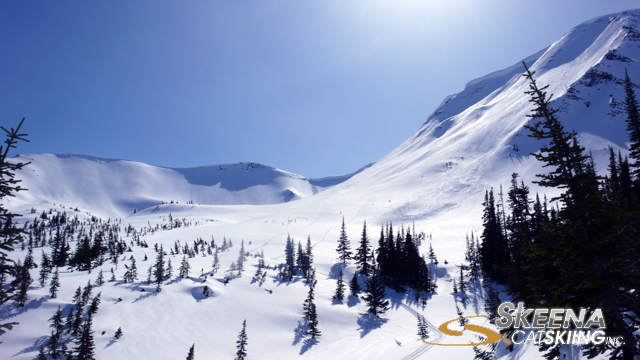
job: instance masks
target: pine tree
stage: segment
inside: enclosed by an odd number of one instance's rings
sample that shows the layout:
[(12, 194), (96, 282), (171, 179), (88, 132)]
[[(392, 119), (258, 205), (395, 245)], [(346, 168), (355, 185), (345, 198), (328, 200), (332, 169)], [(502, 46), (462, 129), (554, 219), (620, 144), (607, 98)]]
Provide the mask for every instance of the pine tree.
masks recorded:
[(316, 306), (314, 302), (314, 290), (315, 284), (311, 284), (309, 287), (308, 295), (304, 302), (303, 307), (303, 314), (305, 322), (307, 326), (306, 334), (309, 336), (310, 340), (315, 340), (322, 334), (318, 328), (318, 320), (317, 315)]
[(291, 281), (293, 278), (295, 266), (295, 259), (294, 242), (292, 238), (288, 235), (287, 237), (285, 251), (285, 274), (288, 281)]
[(159, 292), (161, 291), (161, 285), (165, 278), (164, 272), (165, 270), (164, 257), (164, 253), (163, 248), (161, 245), (156, 258), (153, 272), (154, 278), (156, 285), (156, 291)]
[(417, 334), (421, 340), (428, 338), (428, 328), (426, 323), (426, 319), (421, 314), (417, 314)]
[(98, 278), (97, 276), (96, 282), (97, 286), (102, 286), (104, 283), (104, 276), (103, 271), (101, 268), (98, 274)]
[(343, 273), (342, 269), (340, 269), (338, 275), (335, 294), (332, 298), (336, 301), (342, 302), (344, 298), (344, 293), (345, 285), (343, 279)]
[(214, 257), (212, 265), (211, 275), (214, 276), (217, 272), (219, 269), (220, 264), (219, 266), (218, 248), (216, 248), (214, 253)]
[(434, 251), (430, 242), (429, 245), (429, 252), (428, 257), (429, 259), (431, 264), (433, 264), (437, 265), (438, 263), (438, 261)]
[(189, 350), (187, 355), (186, 360), (194, 360), (194, 348), (195, 344), (192, 344), (192, 345)]
[(190, 267), (189, 262), (186, 257), (185, 255), (182, 260), (179, 272), (179, 277), (181, 278), (185, 278), (189, 276)]
[(56, 267), (54, 274), (51, 279), (50, 284), (49, 290), (49, 294), (51, 298), (56, 298), (57, 296), (58, 289), (60, 285), (59, 280), (58, 268)]
[(370, 277), (367, 282), (366, 290), (366, 294), (363, 296), (363, 300), (367, 303), (368, 307), (368, 312), (373, 315), (377, 317), (386, 312), (389, 308), (389, 300), (384, 299), (385, 295), (385, 287), (383, 282), (381, 281), (379, 273), (375, 268), (373, 273)]
[(62, 317), (62, 313), (60, 305), (52, 318), (50, 326), (51, 330), (51, 336), (47, 340), (47, 347), (49, 350), (49, 354), (54, 357), (57, 357), (59, 353), (59, 344), (63, 329)]
[(242, 325), (242, 329), (238, 336), (238, 340), (236, 342), (236, 355), (235, 360), (246, 360), (247, 356), (247, 341), (248, 341), (246, 329), (246, 320), (244, 320)]
[(167, 261), (167, 265), (165, 271), (165, 280), (170, 280), (173, 274), (173, 269), (171, 261), (171, 258), (168, 258)]
[(114, 339), (117, 340), (121, 338), (123, 334), (123, 332), (121, 328), (122, 327), (118, 327), (118, 328), (114, 334)]
[(355, 297), (359, 297), (358, 296), (361, 290), (360, 287), (357, 276), (357, 272), (355, 272), (350, 282), (350, 294)]
[(49, 258), (43, 249), (42, 253), (42, 257), (40, 266), (39, 277), (39, 282), (41, 287), (44, 287), (48, 278), (49, 274), (51, 271), (51, 263)]
[(15, 270), (16, 272), (16, 277), (15, 281), (17, 289), (16, 300), (17, 306), (21, 307), (25, 306), (26, 302), (28, 298), (27, 295), (28, 289), (32, 282), (33, 281), (29, 272), (29, 268), (25, 266), (18, 263)]
[(37, 360), (47, 360), (47, 357), (44, 350), (43, 346), (40, 346), (38, 355)]
[[(0, 280), (13, 276), (14, 267), (14, 263), (11, 259), (10, 253), (14, 250), (14, 245), (21, 240), (24, 233), (23, 229), (16, 226), (13, 219), (20, 214), (11, 213), (5, 206), (4, 201), (9, 197), (15, 196), (17, 192), (26, 190), (19, 185), (20, 181), (15, 178), (15, 172), (29, 164), (14, 159), (10, 160), (9, 152), (16, 147), (16, 144), (21, 141), (27, 141), (26, 134), (19, 132), (25, 119), (23, 118), (16, 128), (7, 129), (4, 127), (0, 127), (4, 131), (6, 139), (3, 146), (0, 146), (0, 261)], [(15, 283), (3, 284), (5, 286), (0, 287), (0, 305), (4, 304), (11, 299), (15, 295), (16, 289)], [(5, 323), (0, 323), (0, 335), (11, 329), (18, 322), (7, 322)]]
[(127, 269), (124, 274), (124, 282), (128, 283), (132, 283), (136, 281), (138, 277), (137, 272), (137, 268), (135, 260), (135, 259), (132, 255), (130, 264), (127, 266), (125, 263), (125, 268)]
[(95, 360), (95, 346), (93, 333), (92, 326), (92, 314), (89, 314), (86, 320), (82, 326), (80, 336), (76, 341), (76, 346), (74, 350), (75, 355), (74, 360)]
[(338, 245), (336, 249), (338, 253), (338, 259), (344, 266), (351, 257), (350, 243), (347, 235), (345, 225), (344, 218), (343, 216), (339, 240), (338, 241)]
[(370, 265), (371, 251), (367, 234), (366, 220), (363, 225), (363, 229), (359, 246), (356, 251), (355, 257), (355, 261), (358, 267), (358, 271), (363, 275), (368, 276), (370, 272)]
[(630, 139), (629, 156), (631, 160), (630, 164), (635, 181), (640, 183), (640, 106), (635, 95), (634, 84), (632, 83), (628, 74), (625, 69), (625, 79), (624, 83), (625, 91), (625, 104), (627, 115), (626, 121)]

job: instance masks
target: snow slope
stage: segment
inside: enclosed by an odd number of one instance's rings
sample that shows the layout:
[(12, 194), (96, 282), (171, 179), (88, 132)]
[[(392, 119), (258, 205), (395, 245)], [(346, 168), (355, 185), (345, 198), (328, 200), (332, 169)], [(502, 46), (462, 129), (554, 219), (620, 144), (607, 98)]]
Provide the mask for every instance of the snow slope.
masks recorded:
[[(511, 172), (518, 171), (528, 183), (541, 168), (528, 154), (539, 145), (527, 137), (522, 127), (530, 109), (520, 63), (470, 82), (462, 92), (448, 97), (416, 134), (386, 156), (348, 179), (316, 193), (308, 187), (299, 200), (288, 202), (262, 201), (262, 205), (250, 205), (248, 200), (213, 204), (211, 184), (219, 191), (249, 192), (260, 184), (240, 190), (228, 190), (226, 180), (210, 180), (207, 171), (181, 171), (122, 161), (100, 163), (80, 158), (61, 159), (52, 155), (35, 155), (36, 174), (23, 177), (32, 191), (14, 203), (17, 210), (48, 206), (53, 201), (103, 213), (123, 213), (123, 209), (174, 198), (181, 203), (153, 205), (123, 219), (137, 227), (164, 222), (168, 215), (200, 220), (199, 226), (160, 232), (143, 237), (147, 242), (171, 245), (176, 239), (187, 243), (198, 238), (232, 238), (235, 246), (221, 255), (223, 273), (205, 281), (216, 296), (201, 300), (197, 295), (204, 284), (198, 278), (170, 282), (159, 296), (139, 291), (145, 284), (127, 285), (116, 282), (102, 285), (103, 303), (95, 321), (98, 359), (184, 358), (189, 346), (195, 342), (196, 359), (233, 358), (234, 342), (243, 318), (248, 320), (249, 358), (274, 359), (427, 359), (472, 359), (471, 347), (425, 347), (415, 336), (415, 312), (422, 312), (434, 326), (457, 316), (451, 290), (456, 267), (463, 259), (464, 234), (479, 228), (484, 189), (508, 184)], [(623, 98), (621, 81), (627, 68), (636, 84), (640, 78), (640, 10), (633, 10), (586, 21), (543, 50), (526, 58), (541, 84), (549, 84), (566, 125), (579, 131), (583, 143), (593, 152), (599, 169), (604, 169), (607, 146), (624, 151), (626, 138), (621, 104)], [(392, 220), (396, 229), (404, 225), (432, 235), (432, 244), (442, 264), (436, 270), (438, 288), (424, 310), (414, 305), (409, 295), (386, 291), (393, 304), (382, 324), (367, 320), (362, 302), (332, 303), (331, 299), (335, 286), (335, 248), (341, 217), (345, 219), (352, 245), (358, 241), (363, 220), (369, 225), (369, 237), (376, 244), (381, 224)], [(250, 282), (258, 259), (248, 258), (244, 275), (225, 285), (219, 281), (237, 257), (241, 238), (252, 255), (263, 251), (268, 265), (283, 263), (284, 241), (289, 234), (299, 241), (311, 237), (318, 280), (316, 300), (322, 334), (319, 344), (306, 349), (295, 334), (307, 288), (299, 281), (287, 285), (274, 279), (272, 271), (262, 287)], [(59, 299), (48, 299), (45, 289), (33, 286), (26, 312), (3, 308), (0, 317), (21, 321), (21, 325), (4, 337), (0, 357), (10, 359), (32, 359), (48, 331), (46, 321), (59, 304), (70, 304), (74, 287), (96, 277), (95, 269), (91, 274), (75, 272), (62, 274), (63, 286)], [(501, 359), (541, 359), (541, 354), (533, 347), (517, 347), (513, 353), (497, 352)], [(469, 293), (469, 301), (462, 309), (465, 315), (483, 314), (482, 293)], [(143, 278), (149, 263), (141, 260), (152, 250), (135, 248), (132, 254), (137, 260)], [(211, 256), (192, 258), (192, 273), (210, 268)], [(113, 344), (110, 337), (120, 325), (126, 335)], [(199, 191), (197, 204), (185, 204), (191, 189)], [(355, 270), (351, 264), (344, 273), (347, 280)], [(121, 265), (116, 271), (119, 280), (124, 270)], [(175, 269), (181, 257), (171, 258)], [(104, 264), (104, 272), (114, 265)]]
[(17, 206), (30, 204), (42, 207), (48, 204), (59, 203), (91, 210), (95, 213), (106, 215), (125, 215), (164, 202), (172, 202), (206, 204), (266, 204), (290, 201), (309, 196), (349, 178), (353, 174), (317, 179), (309, 179), (286, 171), (256, 163), (225, 164), (188, 168), (165, 168), (132, 161), (108, 159), (79, 155), (28, 154), (17, 157), (21, 161), (30, 161), (31, 165), (19, 174), (24, 186), (32, 191), (20, 193), (13, 203)]

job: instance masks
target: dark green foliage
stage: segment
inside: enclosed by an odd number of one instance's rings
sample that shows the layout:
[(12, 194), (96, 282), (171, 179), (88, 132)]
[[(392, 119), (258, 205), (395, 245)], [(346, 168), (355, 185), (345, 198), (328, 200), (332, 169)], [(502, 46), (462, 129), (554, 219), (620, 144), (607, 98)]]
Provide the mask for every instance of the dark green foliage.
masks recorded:
[[(504, 236), (507, 240), (507, 247), (498, 246), (500, 222), (495, 214), (491, 192), (485, 196), (484, 232), (482, 238), (482, 269), (485, 275), (506, 285), (514, 296), (527, 302), (529, 308), (542, 303), (545, 307), (602, 308), (607, 324), (607, 336), (622, 336), (624, 344), (616, 347), (610, 344), (590, 345), (583, 349), (586, 356), (591, 358), (606, 353), (610, 359), (630, 359), (640, 352), (640, 305), (640, 262), (640, 213), (635, 205), (638, 186), (633, 180), (628, 161), (610, 149), (608, 173), (604, 180), (596, 175), (593, 162), (580, 145), (575, 132), (567, 132), (556, 117), (557, 111), (551, 105), (551, 97), (545, 93), (546, 87), (539, 88), (525, 64), (526, 76), (530, 84), (528, 93), (535, 108), (531, 116), (537, 122), (527, 127), (533, 137), (543, 141), (542, 149), (533, 155), (550, 171), (538, 175), (537, 184), (560, 190), (559, 205), (549, 210), (546, 201), (530, 200), (528, 188), (514, 175), (508, 197), (509, 214), (505, 222)], [(638, 118), (632, 85), (627, 75), (625, 83), (628, 116), (627, 123), (632, 145), (637, 137), (635, 130)], [(559, 346), (543, 347), (548, 359), (559, 357)], [(499, 300), (494, 292), (489, 292), (488, 306), (493, 310)], [(509, 261), (493, 267), (490, 262), (499, 262), (503, 258)]]
[[(16, 242), (22, 239), (24, 230), (14, 225), (14, 218), (20, 215), (11, 212), (5, 207), (4, 203), (7, 197), (13, 197), (17, 192), (26, 190), (19, 185), (20, 181), (15, 178), (15, 172), (25, 167), (29, 163), (18, 161), (9, 161), (10, 151), (15, 148), (18, 142), (23, 141), (28, 141), (26, 138), (27, 134), (20, 132), (24, 121), (24, 117), (15, 128), (7, 129), (4, 127), (0, 127), (5, 134), (5, 138), (4, 145), (0, 146), (0, 280), (0, 306), (15, 297), (17, 291), (16, 286), (18, 285), (25, 286), (24, 277), (21, 282), (13, 281), (8, 281), (9, 278), (20, 274), (16, 274), (14, 264), (9, 255), (14, 249)], [(18, 323), (14, 322), (7, 322), (5, 323), (0, 323), (0, 336), (9, 330)], [(26, 290), (24, 295), (19, 295), (26, 298)], [(20, 289), (20, 293), (25, 289)]]
[(624, 84), (625, 90), (625, 104), (627, 115), (626, 121), (630, 139), (629, 156), (631, 160), (632, 174), (636, 182), (640, 182), (640, 108), (635, 94), (634, 85), (631, 81), (627, 72), (625, 70), (625, 80)]
[(352, 256), (350, 248), (350, 243), (346, 231), (345, 223), (343, 216), (339, 239), (338, 240), (338, 245), (336, 249), (338, 255), (338, 259), (344, 266)]
[(371, 262), (371, 249), (369, 244), (369, 240), (367, 234), (367, 228), (365, 220), (363, 227), (362, 233), (359, 246), (356, 250), (354, 258), (358, 268), (358, 272), (366, 276), (368, 276), (370, 272)]
[(369, 313), (377, 317), (386, 312), (389, 308), (389, 300), (385, 300), (385, 287), (380, 275), (378, 269), (373, 269), (374, 272), (367, 282), (366, 291), (363, 299), (367, 304)]
[(357, 272), (355, 272), (350, 282), (350, 286), (349, 284), (350, 290), (350, 294), (353, 296), (357, 297), (359, 294), (361, 290), (360, 286), (358, 281)]
[(95, 360), (95, 347), (93, 331), (92, 326), (92, 314), (89, 314), (86, 320), (83, 324), (81, 328), (80, 335), (78, 339), (76, 339), (74, 351), (74, 360)]
[(247, 356), (247, 349), (248, 339), (246, 329), (246, 320), (244, 320), (242, 325), (242, 329), (238, 336), (238, 340), (236, 342), (236, 355), (235, 360), (246, 360)]
[(195, 344), (192, 344), (192, 345), (189, 350), (187, 355), (186, 360), (194, 360), (194, 348)]
[(314, 302), (314, 291), (315, 283), (311, 283), (309, 287), (308, 295), (303, 304), (303, 313), (304, 321), (307, 327), (306, 330), (306, 335), (312, 340), (316, 340), (322, 334), (318, 328), (318, 322), (316, 306)]
[(336, 290), (334, 295), (333, 298), (335, 301), (342, 302), (344, 298), (344, 294), (345, 286), (343, 279), (343, 272), (340, 268), (336, 285)]

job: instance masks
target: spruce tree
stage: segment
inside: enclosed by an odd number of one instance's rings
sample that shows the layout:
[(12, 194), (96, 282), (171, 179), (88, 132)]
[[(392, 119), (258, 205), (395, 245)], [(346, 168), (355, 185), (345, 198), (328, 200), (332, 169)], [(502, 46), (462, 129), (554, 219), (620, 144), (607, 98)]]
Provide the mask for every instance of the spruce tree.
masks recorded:
[(81, 329), (80, 336), (76, 341), (76, 346), (74, 350), (74, 360), (95, 360), (95, 348), (94, 337), (92, 327), (93, 318), (92, 320), (92, 314), (88, 314), (86, 321), (83, 324)]
[(17, 263), (15, 268), (16, 276), (15, 282), (17, 290), (16, 297), (16, 304), (20, 307), (24, 307), (28, 299), (27, 294), (29, 287), (33, 280), (32, 279), (28, 267)]
[(42, 254), (42, 256), (39, 273), (39, 282), (41, 287), (44, 287), (48, 278), (49, 274), (51, 271), (51, 263), (49, 258), (47, 254), (46, 254), (43, 249)]
[(338, 240), (338, 245), (336, 249), (338, 255), (338, 259), (344, 266), (347, 262), (351, 257), (350, 243), (347, 235), (345, 225), (344, 218), (343, 216), (339, 239)]
[(338, 275), (338, 279), (337, 279), (335, 295), (334, 294), (333, 298), (335, 301), (342, 302), (344, 298), (344, 293), (345, 285), (343, 279), (343, 273), (342, 269), (340, 269)]
[(423, 315), (419, 314), (417, 316), (417, 334), (420, 340), (426, 339), (428, 336), (428, 328), (426, 322), (426, 320)]
[(294, 242), (292, 238), (288, 234), (285, 248), (285, 274), (287, 281), (292, 281), (295, 269), (295, 259)]
[(186, 257), (185, 255), (182, 260), (179, 272), (179, 277), (181, 278), (185, 278), (189, 276), (190, 267), (189, 262)]
[(154, 279), (156, 286), (156, 291), (159, 292), (161, 291), (161, 285), (165, 278), (164, 271), (165, 271), (164, 254), (163, 248), (161, 245), (156, 258), (156, 260), (153, 271)]
[(246, 328), (246, 320), (244, 320), (242, 325), (242, 329), (238, 336), (238, 340), (236, 342), (236, 355), (235, 360), (246, 360), (247, 356), (247, 350), (248, 340)]
[(367, 281), (366, 292), (362, 299), (367, 303), (369, 313), (377, 317), (386, 312), (389, 308), (389, 300), (384, 299), (385, 297), (385, 288), (384, 284), (381, 280), (379, 272), (374, 268), (373, 273)]
[(192, 345), (189, 350), (187, 355), (186, 360), (194, 360), (194, 348), (195, 344), (192, 344)]
[(368, 276), (370, 272), (370, 265), (371, 251), (367, 234), (366, 220), (363, 226), (363, 228), (359, 246), (356, 251), (354, 258), (358, 268), (358, 270), (362, 275)]
[[(14, 218), (19, 215), (8, 210), (5, 206), (5, 202), (7, 198), (15, 196), (16, 192), (26, 190), (20, 186), (20, 180), (15, 178), (15, 173), (29, 163), (14, 160), (10, 160), (10, 151), (15, 148), (18, 142), (23, 141), (28, 141), (26, 138), (27, 134), (20, 132), (24, 121), (24, 117), (15, 129), (11, 128), (0, 127), (5, 134), (5, 138), (4, 145), (0, 146), (0, 261), (0, 278), (7, 279), (14, 274), (14, 263), (9, 254), (14, 250), (14, 245), (21, 240), (24, 233), (23, 229), (16, 226)], [(0, 305), (4, 304), (12, 298), (16, 292), (16, 284), (11, 282), (0, 287)], [(18, 322), (0, 322), (0, 335), (11, 329)]]
[(318, 320), (317, 315), (316, 306), (314, 302), (314, 290), (315, 284), (310, 284), (307, 298), (305, 300), (303, 306), (303, 314), (305, 322), (307, 326), (306, 333), (312, 341), (317, 339), (321, 334), (320, 330), (318, 328)]
[(57, 296), (58, 289), (60, 285), (59, 280), (58, 268), (56, 267), (54, 274), (51, 279), (50, 284), (49, 290), (49, 294), (51, 298), (56, 298)]
[(357, 276), (357, 272), (355, 272), (350, 282), (350, 294), (355, 297), (359, 297), (358, 296), (361, 290), (358, 280)]
[(214, 257), (212, 265), (211, 275), (214, 276), (217, 272), (218, 271), (220, 266), (219, 262), (218, 251), (219, 251), (218, 248), (216, 248), (214, 253)]
[(625, 93), (625, 106), (627, 114), (626, 122), (630, 140), (629, 157), (631, 160), (630, 165), (632, 170), (632, 174), (636, 182), (640, 182), (640, 108), (635, 94), (634, 85), (631, 81), (626, 69), (625, 71), (625, 79), (624, 83)]

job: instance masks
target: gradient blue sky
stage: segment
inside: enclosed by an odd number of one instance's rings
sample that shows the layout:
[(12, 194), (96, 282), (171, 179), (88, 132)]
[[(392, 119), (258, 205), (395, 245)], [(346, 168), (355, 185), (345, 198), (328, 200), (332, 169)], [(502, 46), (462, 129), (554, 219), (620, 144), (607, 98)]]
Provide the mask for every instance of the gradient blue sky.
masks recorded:
[(242, 161), (259, 162), (312, 177), (347, 173), (383, 156), (413, 134), (446, 95), (460, 91), (469, 80), (514, 63), (560, 38), (568, 29), (589, 18), (638, 6), (637, 1), (587, 0), (573, 1), (455, 0), (195, 1), (77, 1), (4, 1), (0, 6), (0, 125), (13, 125), (24, 115), (32, 143), (20, 147), (19, 152), (76, 153), (135, 160), (166, 166), (179, 167)]

